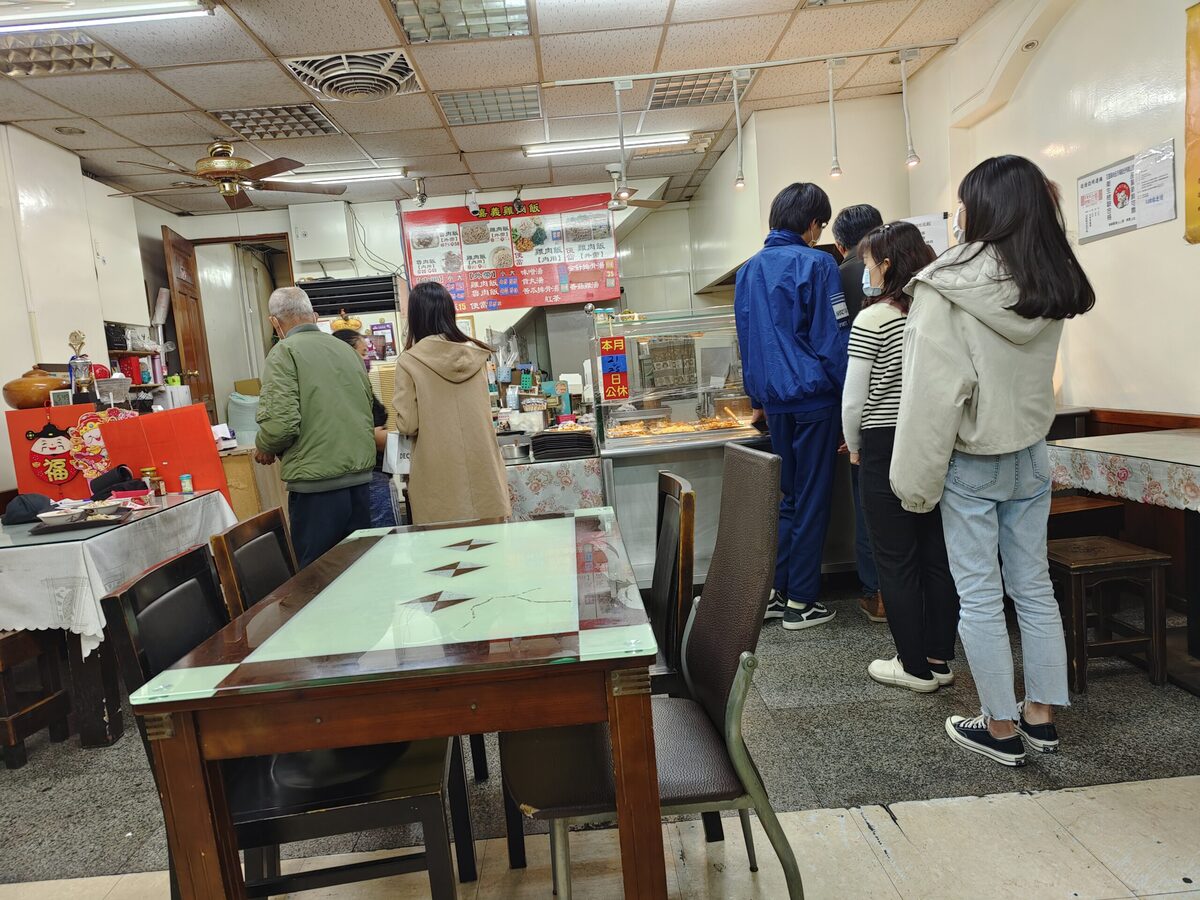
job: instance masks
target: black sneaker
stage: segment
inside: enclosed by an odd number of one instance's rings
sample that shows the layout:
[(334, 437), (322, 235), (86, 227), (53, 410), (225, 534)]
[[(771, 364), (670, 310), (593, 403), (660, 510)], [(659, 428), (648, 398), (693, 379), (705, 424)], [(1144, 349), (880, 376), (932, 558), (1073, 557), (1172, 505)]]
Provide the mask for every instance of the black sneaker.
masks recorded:
[(945, 729), (949, 737), (961, 747), (988, 757), (1004, 765), (1014, 767), (1026, 765), (1024, 744), (1019, 733), (1003, 740), (992, 736), (988, 729), (987, 718), (982, 715), (972, 718), (954, 715), (949, 717), (945, 723)]
[(1024, 700), (1019, 705), (1019, 716), (1016, 726), (1017, 730), (1032, 747), (1042, 753), (1057, 753), (1059, 749), (1059, 740), (1055, 725), (1051, 723), (1034, 725), (1027, 722), (1023, 716)]
[(767, 608), (764, 615), (764, 621), (768, 621), (774, 619), (784, 618), (787, 607), (787, 599), (776, 590), (772, 590)]
[(828, 609), (820, 602), (808, 603), (800, 603), (793, 601), (788, 601), (782, 625), (784, 629), (797, 630), (819, 626), (831, 621), (835, 616), (835, 612)]

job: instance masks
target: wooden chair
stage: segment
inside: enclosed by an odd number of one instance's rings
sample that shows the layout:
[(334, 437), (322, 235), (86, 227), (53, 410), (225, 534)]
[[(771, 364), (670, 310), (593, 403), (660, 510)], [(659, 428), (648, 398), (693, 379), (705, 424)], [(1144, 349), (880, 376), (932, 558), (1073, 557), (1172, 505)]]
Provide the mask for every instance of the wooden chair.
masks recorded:
[[(453, 810), (461, 879), (475, 879), (475, 861), (459, 744), (447, 738), (326, 751), (315, 751), (233, 760), (223, 764), (228, 803), (240, 848), (245, 851), (249, 897), (268, 896), (427, 870), (433, 898), (456, 897), (445, 814), (447, 794)], [(131, 691), (157, 676), (229, 622), (207, 548), (199, 547), (166, 561), (102, 600), (108, 639), (115, 644), (126, 687)], [(422, 824), (425, 851), (286, 875), (280, 875), (279, 844), (413, 823)], [(143, 720), (137, 718), (148, 757), (153, 758)]]
[(1057, 492), (1052, 496), (1048, 527), (1048, 536), (1050, 540), (1096, 536), (1118, 537), (1124, 522), (1124, 504), (1119, 500), (1069, 492)]
[(652, 585), (645, 598), (647, 612), (659, 649), (659, 659), (651, 671), (652, 693), (676, 694), (686, 691), (681, 672), (681, 661), (683, 634), (692, 603), (694, 587), (693, 580), (695, 516), (695, 493), (688, 481), (665, 471), (659, 472), (655, 561)]
[[(62, 686), (59, 665), (62, 634), (59, 630), (0, 632), (0, 748), (7, 769), (16, 769), (26, 765), (27, 757), (24, 740), (44, 728), (48, 729), (50, 741), (56, 743), (66, 740), (70, 732), (67, 718), (70, 708), (69, 696)], [(18, 691), (14, 675), (16, 666), (35, 661), (37, 665), (40, 685), (37, 691)]]
[[(1164, 684), (1166, 679), (1166, 603), (1165, 570), (1172, 563), (1169, 555), (1102, 536), (1048, 541), (1048, 551), (1051, 577), (1063, 612), (1071, 687), (1076, 692), (1087, 691), (1087, 658), (1144, 652), (1152, 684)], [(1140, 630), (1112, 618), (1106, 592), (1123, 583), (1141, 587), (1143, 603), (1143, 626)], [(1088, 631), (1093, 625), (1097, 630), (1097, 640), (1089, 640)], [(1095, 612), (1088, 613), (1089, 599), (1095, 600)], [(1114, 631), (1124, 636), (1112, 638)]]
[[(754, 654), (774, 576), (778, 512), (779, 457), (737, 445), (726, 446), (720, 520), (713, 559), (701, 598), (696, 603), (685, 634), (682, 663), (691, 698), (656, 696), (651, 700), (662, 815), (675, 815), (737, 808), (742, 823), (752, 872), (757, 870), (748, 810), (754, 809), (782, 864), (791, 900), (803, 897), (800, 872), (742, 735), (742, 712), (758, 663)], [(602, 724), (501, 734), (501, 759), (506, 788), (528, 816), (550, 821), (555, 888), (560, 900), (571, 897), (569, 825), (612, 820), (616, 806), (608, 728)]]
[(299, 568), (281, 508), (275, 507), (245, 520), (211, 538), (211, 548), (231, 619), (236, 618), (262, 600), (294, 575)]

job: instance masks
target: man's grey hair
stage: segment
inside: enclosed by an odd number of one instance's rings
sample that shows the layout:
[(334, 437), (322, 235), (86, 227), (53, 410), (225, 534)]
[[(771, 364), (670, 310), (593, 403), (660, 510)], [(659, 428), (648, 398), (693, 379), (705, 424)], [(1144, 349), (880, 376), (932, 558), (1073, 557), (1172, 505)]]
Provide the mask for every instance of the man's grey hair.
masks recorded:
[(312, 316), (314, 312), (311, 302), (305, 291), (296, 287), (283, 287), (272, 292), (268, 301), (268, 313), (281, 321), (285, 321)]

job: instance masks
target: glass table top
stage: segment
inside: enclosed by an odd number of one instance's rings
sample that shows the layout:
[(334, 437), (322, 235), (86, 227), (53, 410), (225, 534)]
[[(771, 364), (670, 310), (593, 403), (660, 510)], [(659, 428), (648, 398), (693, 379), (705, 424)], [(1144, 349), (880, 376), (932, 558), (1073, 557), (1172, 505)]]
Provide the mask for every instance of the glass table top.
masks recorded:
[(1062, 440), (1050, 442), (1050, 446), (1144, 459), (1200, 468), (1200, 429), (1176, 429), (1097, 436)]
[(612, 508), (595, 508), (531, 521), (358, 532), (130, 697), (134, 706), (353, 681), (645, 657), (649, 663), (658, 652)]
[(0, 526), (0, 550), (54, 544), (71, 543), (85, 541), (103, 534), (155, 515), (167, 509), (181, 505), (213, 492), (208, 490), (188, 495), (170, 494), (164, 497), (156, 498), (154, 507), (134, 512), (130, 517), (122, 522), (88, 528), (37, 535), (30, 533), (38, 523)]

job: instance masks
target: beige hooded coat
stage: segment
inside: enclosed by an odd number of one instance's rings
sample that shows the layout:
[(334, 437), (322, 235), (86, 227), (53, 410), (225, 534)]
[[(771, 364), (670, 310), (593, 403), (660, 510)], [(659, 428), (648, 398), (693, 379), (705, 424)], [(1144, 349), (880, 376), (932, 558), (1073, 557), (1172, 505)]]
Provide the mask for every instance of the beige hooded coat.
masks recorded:
[(399, 357), (396, 370), (396, 393), (393, 400), (399, 433), (414, 436), (409, 486), (410, 514), (416, 525), (510, 516), (511, 508), (505, 470), (492, 425), (485, 366), (489, 353), (472, 343), (453, 343), (440, 336), (429, 336)]

